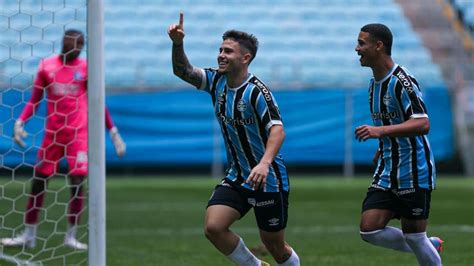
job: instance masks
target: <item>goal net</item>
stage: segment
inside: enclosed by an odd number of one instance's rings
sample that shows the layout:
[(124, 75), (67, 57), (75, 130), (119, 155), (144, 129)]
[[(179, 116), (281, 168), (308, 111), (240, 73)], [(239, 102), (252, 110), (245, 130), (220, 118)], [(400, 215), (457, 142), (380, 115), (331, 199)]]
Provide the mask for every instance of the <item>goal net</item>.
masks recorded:
[[(0, 0), (0, 173), (0, 238), (14, 239), (25, 231), (25, 213), (30, 195), (35, 166), (40, 163), (38, 155), (45, 133), (45, 123), (47, 119), (46, 102), (46, 92), (44, 93), (37, 109), (25, 124), (24, 128), (29, 134), (23, 139), (26, 145), (22, 147), (14, 142), (14, 125), (20, 114), (31, 97), (33, 84), (40, 62), (61, 52), (63, 36), (67, 29), (76, 29), (84, 33), (87, 40), (87, 0)], [(87, 251), (69, 248), (64, 245), (64, 241), (68, 227), (71, 186), (69, 179), (66, 155), (60, 163), (58, 172), (49, 179), (36, 228), (36, 241), (34, 247), (26, 245), (11, 246), (0, 244), (0, 265), (87, 265)], [(88, 243), (87, 210), (85, 206), (80, 213), (82, 218), (76, 227), (76, 239), (84, 243)], [(86, 58), (86, 46), (79, 57)], [(84, 187), (84, 204), (88, 189)]]

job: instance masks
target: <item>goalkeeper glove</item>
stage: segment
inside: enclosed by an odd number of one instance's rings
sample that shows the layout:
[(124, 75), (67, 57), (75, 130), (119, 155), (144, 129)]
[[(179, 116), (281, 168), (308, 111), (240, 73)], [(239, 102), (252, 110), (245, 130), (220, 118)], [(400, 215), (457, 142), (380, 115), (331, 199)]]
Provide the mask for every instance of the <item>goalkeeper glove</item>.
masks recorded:
[(124, 156), (124, 155), (126, 151), (126, 145), (119, 133), (117, 127), (114, 127), (110, 129), (110, 136), (113, 144), (115, 148), (116, 154), (120, 157)]
[(20, 120), (17, 120), (14, 125), (14, 140), (19, 146), (24, 147), (26, 146), (25, 142), (22, 139), (28, 136), (28, 134), (24, 129), (24, 122)]

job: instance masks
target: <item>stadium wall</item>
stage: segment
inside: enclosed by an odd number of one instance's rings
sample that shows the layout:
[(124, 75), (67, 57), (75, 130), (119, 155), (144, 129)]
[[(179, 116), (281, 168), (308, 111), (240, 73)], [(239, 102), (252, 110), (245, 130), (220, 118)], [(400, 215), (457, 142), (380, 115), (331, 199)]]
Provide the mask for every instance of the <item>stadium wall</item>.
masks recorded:
[[(206, 93), (188, 89), (167, 92), (128, 93), (108, 96), (106, 101), (114, 120), (127, 144), (127, 155), (123, 158), (116, 157), (110, 139), (106, 138), (106, 157), (108, 166), (113, 168), (146, 166), (156, 167), (174, 165), (182, 167), (199, 167), (210, 165), (215, 159), (225, 163), (225, 152), (220, 131), (214, 117), (210, 96)], [(345, 89), (335, 88), (319, 89), (309, 90), (283, 90), (274, 92), (281, 111), (287, 136), (281, 151), (287, 164), (295, 166), (341, 165), (344, 161), (346, 141), (351, 141), (353, 158), (356, 165), (370, 165), (377, 146), (376, 140), (359, 143), (354, 138), (348, 139), (344, 137), (347, 129), (353, 132), (356, 126), (363, 124), (371, 124), (366, 89)], [(14, 120), (20, 113), (24, 104), (18, 105), (22, 98), (27, 100), (31, 95), (11, 91), (3, 93), (3, 106), (10, 106), (13, 112), (0, 112), (3, 133), (0, 142), (0, 165), (14, 169), (25, 163), (29, 165), (35, 164), (35, 155), (42, 139), (45, 107), (42, 103), (36, 114), (26, 125), (26, 129), (30, 134), (26, 141), (29, 146), (24, 150), (13, 144), (11, 137)], [(450, 161), (455, 155), (455, 145), (450, 98), (446, 89), (434, 87), (424, 90), (424, 98), (431, 118), (431, 129), (429, 136), (437, 161)], [(346, 125), (346, 109), (347, 99), (352, 100), (352, 124)], [(349, 92), (351, 97), (346, 97)]]

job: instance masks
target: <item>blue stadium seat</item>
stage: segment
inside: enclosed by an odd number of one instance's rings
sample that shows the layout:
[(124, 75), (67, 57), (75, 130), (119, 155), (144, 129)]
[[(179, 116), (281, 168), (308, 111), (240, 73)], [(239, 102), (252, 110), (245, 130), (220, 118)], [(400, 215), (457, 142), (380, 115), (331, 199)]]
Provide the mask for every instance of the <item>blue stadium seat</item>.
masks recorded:
[[(105, 0), (105, 46), (107, 86), (128, 86), (136, 82), (147, 83), (151, 86), (160, 86), (159, 81), (169, 82), (164, 86), (182, 84), (178, 79), (156, 73), (170, 70), (171, 44), (166, 32), (169, 25), (178, 22), (179, 12), (185, 12), (185, 27), (186, 33), (185, 48), (190, 61), (198, 67), (215, 67), (222, 34), (226, 30), (234, 28), (250, 32), (259, 37), (260, 47), (257, 58), (251, 66), (262, 76), (284, 87), (288, 84), (316, 84), (325, 83), (339, 85), (350, 84), (362, 77), (357, 73), (362, 73), (355, 50), (356, 41), (360, 28), (364, 24), (377, 21), (388, 25), (394, 33), (394, 56), (415, 73), (429, 73), (433, 81), (443, 81), (440, 71), (425, 70), (440, 68), (432, 63), (431, 57), (398, 4), (393, 0), (231, 0), (223, 2), (216, 0), (201, 0), (197, 6), (192, 0), (176, 0), (171, 5), (169, 0)], [(4, 31), (0, 40), (3, 45), (9, 45), (21, 39), (26, 40), (42, 38), (44, 42), (53, 44), (57, 52), (61, 40), (60, 35), (64, 29), (58, 24), (51, 24), (53, 18), (61, 22), (67, 22), (73, 9), (67, 8), (61, 11), (49, 11), (54, 7), (47, 2), (47, 9), (35, 11), (31, 19), (34, 26), (42, 29), (40, 38), (35, 31), (29, 29), (24, 32), (12, 31)], [(474, 22), (474, 10), (471, 0), (456, 0), (456, 4), (466, 9), (465, 17)], [(15, 12), (16, 3), (8, 1), (1, 7), (4, 14)], [(35, 56), (49, 54), (49, 46), (33, 48)], [(29, 22), (27, 14), (22, 21), (21, 16), (14, 22), (20, 26), (25, 21)], [(27, 71), (32, 71), (32, 64), (27, 63)], [(34, 8), (22, 2), (26, 10)], [(140, 75), (142, 65), (149, 66)], [(371, 12), (373, 5), (377, 5), (377, 12)], [(82, 21), (86, 14), (78, 14)]]

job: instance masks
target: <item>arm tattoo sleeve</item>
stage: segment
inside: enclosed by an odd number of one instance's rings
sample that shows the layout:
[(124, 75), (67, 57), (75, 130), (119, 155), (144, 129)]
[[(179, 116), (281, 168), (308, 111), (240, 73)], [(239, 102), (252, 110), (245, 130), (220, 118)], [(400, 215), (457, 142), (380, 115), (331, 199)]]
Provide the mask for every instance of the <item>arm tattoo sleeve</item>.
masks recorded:
[(172, 60), (173, 70), (174, 74), (183, 80), (197, 87), (200, 87), (202, 82), (202, 77), (201, 73), (198, 68), (194, 68), (189, 62), (184, 50), (183, 44), (177, 45), (173, 44), (172, 51)]

